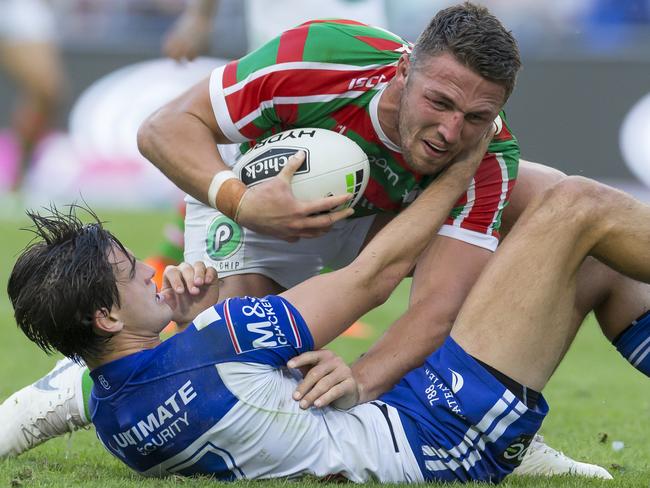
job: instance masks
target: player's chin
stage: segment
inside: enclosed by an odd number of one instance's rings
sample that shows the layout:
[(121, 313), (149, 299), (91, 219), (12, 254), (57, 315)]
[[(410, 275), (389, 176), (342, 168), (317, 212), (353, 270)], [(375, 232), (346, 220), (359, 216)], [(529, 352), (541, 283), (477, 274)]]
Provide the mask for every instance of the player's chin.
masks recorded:
[(424, 175), (436, 175), (450, 165), (450, 158), (441, 158), (431, 159), (422, 157), (415, 159), (411, 165), (412, 169), (418, 173)]

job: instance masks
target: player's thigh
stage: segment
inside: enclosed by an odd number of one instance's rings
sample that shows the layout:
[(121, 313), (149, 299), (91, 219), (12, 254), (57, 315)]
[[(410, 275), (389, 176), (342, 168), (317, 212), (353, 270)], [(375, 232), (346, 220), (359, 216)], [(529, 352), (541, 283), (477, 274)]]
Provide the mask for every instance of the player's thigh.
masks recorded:
[(532, 202), (532, 211), (528, 211), (499, 248), (480, 277), (462, 308), (451, 334), (467, 352), (521, 383), (540, 391), (565, 353), (567, 342), (571, 340), (579, 323), (574, 319), (578, 269), (584, 258), (590, 235), (584, 231), (584, 219), (588, 218), (584, 196), (591, 196), (592, 185), (578, 179), (566, 180)]
[(502, 237), (506, 236), (533, 198), (539, 195), (566, 176), (565, 174), (554, 168), (545, 165), (524, 160), (520, 160), (519, 169), (517, 180), (513, 188), (509, 203), (504, 210), (503, 214), (501, 230)]

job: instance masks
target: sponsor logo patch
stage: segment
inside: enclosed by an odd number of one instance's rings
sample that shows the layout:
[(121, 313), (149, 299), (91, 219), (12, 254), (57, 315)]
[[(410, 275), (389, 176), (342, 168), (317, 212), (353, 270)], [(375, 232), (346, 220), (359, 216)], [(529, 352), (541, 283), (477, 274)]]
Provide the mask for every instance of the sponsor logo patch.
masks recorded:
[(449, 368), (448, 367), (449, 370), (452, 374), (452, 388), (451, 388), (453, 393), (458, 393), (462, 388), (464, 384), (464, 379), (462, 375), (453, 370)]
[(241, 168), (240, 180), (248, 186), (258, 184), (277, 175), (287, 163), (289, 157), (303, 150), (306, 154), (305, 160), (295, 173), (296, 175), (309, 173), (310, 169), (310, 161), (309, 152), (306, 148), (295, 147), (273, 147), (263, 152)]
[(500, 456), (501, 461), (507, 464), (518, 466), (522, 461), (534, 436), (532, 435), (521, 435), (513, 440)]
[(206, 240), (206, 251), (209, 257), (216, 261), (221, 261), (235, 254), (240, 248), (243, 242), (243, 236), (241, 228), (237, 223), (225, 216), (218, 216), (211, 223), (208, 230)]
[(283, 306), (279, 318), (272, 304), (264, 299), (259, 299), (238, 309), (231, 309), (230, 299), (224, 305), (224, 309), (226, 324), (235, 352), (239, 354), (258, 349), (269, 349), (292, 346), (297, 347), (302, 347), (302, 341), (292, 314)]

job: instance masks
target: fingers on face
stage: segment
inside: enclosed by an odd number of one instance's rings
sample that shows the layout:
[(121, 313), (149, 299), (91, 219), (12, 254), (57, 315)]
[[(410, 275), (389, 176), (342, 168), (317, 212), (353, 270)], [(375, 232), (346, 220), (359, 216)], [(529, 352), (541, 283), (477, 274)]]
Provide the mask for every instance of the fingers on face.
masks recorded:
[(212, 267), (208, 267), (201, 261), (197, 261), (192, 265), (185, 262), (175, 266), (167, 266), (164, 273), (164, 288), (172, 288), (176, 293), (181, 294), (187, 291), (191, 294), (198, 294), (202, 285), (212, 283), (217, 277), (217, 271)]

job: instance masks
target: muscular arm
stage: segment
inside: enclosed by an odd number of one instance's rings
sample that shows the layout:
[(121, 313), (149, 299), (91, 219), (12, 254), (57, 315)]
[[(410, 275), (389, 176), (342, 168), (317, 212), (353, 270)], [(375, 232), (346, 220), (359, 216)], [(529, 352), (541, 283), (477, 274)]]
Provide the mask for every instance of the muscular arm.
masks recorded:
[(419, 259), (414, 274), (409, 309), (390, 328), (386, 333), (352, 368), (355, 377), (360, 386), (361, 397), (360, 401), (368, 401), (377, 397), (389, 389), (407, 372), (420, 365), (429, 354), (439, 347), (448, 335), (458, 312), (469, 291), (484, 267), (492, 253), (487, 250), (449, 237), (437, 236)]
[(246, 190), (245, 184), (237, 180), (228, 180), (228, 190), (218, 192), (216, 202), (208, 202), (208, 189), (215, 173), (228, 169), (217, 148), (217, 143), (226, 144), (231, 142), (223, 134), (215, 118), (210, 99), (208, 78), (195, 86), (151, 115), (141, 126), (138, 133), (138, 145), (141, 153), (181, 189), (205, 204), (216, 207), (228, 217), (234, 218), (239, 206), (238, 223), (257, 232), (289, 240), (306, 237), (316, 237), (328, 231), (335, 222), (349, 216), (351, 211), (346, 208), (323, 215), (322, 213), (341, 205), (348, 200), (348, 194), (326, 197), (310, 201), (300, 201), (295, 199), (290, 185), (293, 172), (299, 167), (302, 160), (297, 159), (285, 166), (279, 175), (249, 189), (245, 198), (241, 197)]
[(484, 152), (485, 144), (481, 143), (460, 162), (453, 164), (424, 191), (409, 208), (396, 217), (373, 238), (354, 262), (341, 270), (312, 278), (282, 294), (300, 310), (313, 335), (315, 348), (321, 347), (336, 337), (350, 324), (364, 313), (386, 300), (393, 290), (412, 268), (420, 255), (445, 220), (455, 201), (466, 187)]

